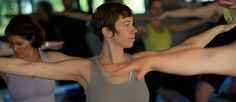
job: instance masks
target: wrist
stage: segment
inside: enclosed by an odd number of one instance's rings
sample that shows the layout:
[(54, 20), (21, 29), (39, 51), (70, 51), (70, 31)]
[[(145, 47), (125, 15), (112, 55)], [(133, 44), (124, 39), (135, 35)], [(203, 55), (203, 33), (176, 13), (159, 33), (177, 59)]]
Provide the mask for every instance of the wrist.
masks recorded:
[(154, 58), (155, 54), (153, 57), (153, 55), (149, 55), (151, 56), (148, 56), (146, 60), (148, 65), (149, 66), (151, 66), (149, 67), (153, 69), (155, 66), (156, 65), (154, 65), (156, 61), (155, 60), (155, 56)]

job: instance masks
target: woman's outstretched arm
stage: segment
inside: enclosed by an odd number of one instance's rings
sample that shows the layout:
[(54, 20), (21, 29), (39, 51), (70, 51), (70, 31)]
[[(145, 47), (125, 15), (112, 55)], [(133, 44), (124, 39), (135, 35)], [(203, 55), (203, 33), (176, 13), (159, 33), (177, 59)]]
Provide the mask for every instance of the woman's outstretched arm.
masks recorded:
[(184, 75), (191, 75), (207, 73), (226, 75), (231, 75), (236, 76), (236, 69), (235, 71), (236, 63), (235, 64), (236, 57), (236, 53), (235, 55), (236, 47), (236, 42), (233, 43), (226, 46), (224, 46), (212, 48), (195, 48), (178, 51), (170, 53), (147, 56), (146, 56), (133, 60), (130, 62), (125, 63), (116, 65), (108, 65), (107, 64), (106, 69), (115, 75), (129, 71), (133, 70), (137, 71), (137, 79), (140, 80), (144, 75), (150, 71), (159, 71), (173, 74)]
[(22, 59), (14, 58), (0, 58), (0, 72), (10, 74), (26, 76), (34, 77), (38, 77), (47, 79), (58, 80), (77, 80), (78, 77), (79, 79), (80, 71), (80, 67), (84, 69), (83, 65), (84, 67), (88, 61), (84, 59), (73, 59), (57, 62), (45, 63), (39, 62), (35, 62), (27, 61)]

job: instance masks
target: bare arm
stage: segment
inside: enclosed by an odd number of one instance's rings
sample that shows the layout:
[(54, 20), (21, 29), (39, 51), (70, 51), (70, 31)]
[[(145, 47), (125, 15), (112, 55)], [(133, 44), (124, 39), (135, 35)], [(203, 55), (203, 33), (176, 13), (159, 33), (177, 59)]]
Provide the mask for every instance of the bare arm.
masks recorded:
[(50, 51), (45, 54), (49, 57), (48, 58), (49, 62), (56, 62), (66, 60), (74, 59), (78, 59), (83, 60), (83, 58), (71, 56), (65, 54), (60, 52), (54, 51)]
[(91, 14), (87, 14), (80, 12), (65, 12), (60, 14), (63, 15), (73, 18), (82, 20), (86, 21), (90, 21), (92, 16)]
[(207, 31), (204, 32), (190, 38), (183, 42), (182, 45), (188, 45), (189, 47), (196, 48), (202, 48), (206, 46), (213, 38), (219, 34), (224, 33), (222, 32), (226, 32), (228, 31), (236, 26), (236, 23), (230, 23), (232, 24), (223, 25), (219, 25), (212, 28)]
[(236, 64), (235, 62), (236, 58), (235, 50), (236, 52), (236, 42), (232, 43), (232, 44), (225, 46), (213, 48), (199, 48), (189, 49), (173, 52), (171, 53), (152, 56), (147, 56), (140, 58), (134, 60), (128, 63), (124, 63), (119, 65), (107, 66), (105, 67), (108, 69), (107, 67), (114, 67), (112, 68), (117, 70), (111, 70), (115, 72), (115, 74), (113, 75), (115, 75), (129, 71), (133, 70), (137, 71), (138, 74), (137, 79), (140, 80), (147, 73), (154, 70), (173, 74), (184, 75), (193, 75), (198, 74), (209, 73), (225, 75), (231, 75), (236, 76), (236, 72), (235, 68)]
[(236, 72), (235, 68), (236, 64), (235, 62), (236, 58), (236, 54), (234, 53), (236, 50), (236, 44), (235, 42), (231, 44), (226, 46), (225, 46), (213, 48), (207, 48), (193, 49), (183, 50), (181, 51), (159, 56), (153, 57), (148, 61), (152, 61), (152, 66), (150, 66), (156, 70), (175, 74), (185, 75), (189, 75), (207, 73), (230, 75), (236, 76)]
[(171, 24), (167, 25), (168, 29), (172, 32), (176, 33), (177, 32), (182, 32), (190, 29), (198, 26), (204, 23), (205, 22), (207, 21), (205, 20), (200, 20), (202, 19), (198, 20), (191, 20), (184, 23), (178, 24)]
[(164, 12), (163, 15), (162, 15), (158, 18), (163, 19), (169, 17), (198, 17), (203, 19), (207, 19), (211, 17), (216, 14), (218, 14), (219, 11), (218, 11), (221, 7), (216, 4), (217, 3), (214, 3), (210, 4), (206, 6), (199, 7), (193, 8), (183, 8), (176, 10)]
[(47, 79), (58, 80), (73, 80), (77, 81), (80, 77), (81, 69), (79, 68), (86, 68), (88, 64), (88, 60), (75, 59), (71, 60), (67, 60), (59, 62), (48, 63), (36, 62), (32, 62), (20, 59), (14, 58), (0, 58), (0, 72), (10, 74), (12, 74), (26, 76), (38, 77)]
[(133, 16), (135, 21), (146, 21), (150, 19), (149, 16), (148, 16), (145, 14), (138, 14)]
[(218, 3), (219, 4), (224, 7), (231, 9), (236, 9), (236, 4), (234, 2), (225, 0), (216, 0)]

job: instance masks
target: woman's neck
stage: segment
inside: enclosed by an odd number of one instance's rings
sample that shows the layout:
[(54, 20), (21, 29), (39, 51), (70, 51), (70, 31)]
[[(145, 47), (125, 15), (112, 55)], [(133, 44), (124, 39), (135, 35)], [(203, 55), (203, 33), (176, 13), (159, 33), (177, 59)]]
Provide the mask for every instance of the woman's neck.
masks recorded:
[(32, 54), (31, 61), (37, 61), (41, 60), (40, 56), (39, 51), (38, 49), (34, 49)]
[(105, 44), (104, 43), (103, 48), (101, 52), (98, 57), (100, 62), (100, 63), (105, 64), (113, 64), (122, 63), (126, 61), (127, 61), (127, 59), (123, 50), (123, 48), (116, 47), (112, 46), (109, 46)]
[(32, 51), (30, 51), (29, 55), (27, 57), (23, 58), (23, 59), (31, 61), (39, 61), (41, 59), (39, 53), (40, 52), (36, 49), (32, 49)]

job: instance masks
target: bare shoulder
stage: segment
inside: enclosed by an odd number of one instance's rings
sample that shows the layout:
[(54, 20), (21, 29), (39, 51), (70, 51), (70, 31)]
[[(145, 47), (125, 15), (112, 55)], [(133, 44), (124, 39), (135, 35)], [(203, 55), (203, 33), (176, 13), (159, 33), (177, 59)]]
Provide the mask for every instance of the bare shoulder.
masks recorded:
[(84, 87), (86, 87), (88, 82), (89, 82), (91, 71), (91, 62), (89, 58), (72, 58), (74, 59), (69, 59), (57, 62), (55, 63), (59, 63), (59, 65), (64, 72), (66, 72), (70, 73), (71, 76), (72, 74), (72, 79), (80, 83)]
[(86, 87), (89, 81), (91, 73), (91, 62), (90, 58), (77, 58), (73, 59), (69, 59), (71, 63), (68, 64), (71, 64), (67, 66), (76, 68), (76, 70), (74, 71), (79, 72), (80, 77), (78, 77), (78, 82), (80, 82), (84, 88), (85, 87)]
[(75, 58), (71, 59), (68, 59), (68, 61), (72, 62), (70, 64), (73, 66), (77, 66), (81, 68), (82, 69), (86, 68), (90, 68), (91, 63), (90, 58)]
[(72, 58), (74, 59), (69, 59), (56, 62), (57, 63), (61, 64), (60, 65), (60, 67), (64, 67), (64, 68), (73, 70), (75, 72), (79, 72), (82, 76), (86, 76), (87, 75), (83, 73), (87, 73), (90, 69), (91, 65), (91, 62), (89, 58)]
[(77, 64), (81, 65), (85, 66), (83, 65), (89, 66), (90, 64), (90, 58), (84, 58), (72, 56), (67, 55), (63, 53), (55, 51), (49, 51), (51, 52), (46, 52), (46, 56), (47, 56), (49, 61), (52, 62), (56, 62), (63, 61), (73, 63), (73, 65), (77, 65)]
[(67, 55), (60, 52), (54, 51), (49, 51), (51, 52), (46, 52), (46, 56), (47, 56), (49, 61), (51, 62), (55, 62), (65, 60), (78, 58), (76, 57)]

